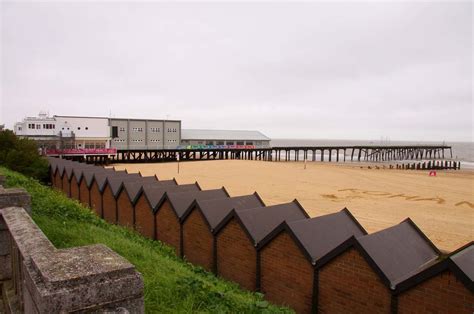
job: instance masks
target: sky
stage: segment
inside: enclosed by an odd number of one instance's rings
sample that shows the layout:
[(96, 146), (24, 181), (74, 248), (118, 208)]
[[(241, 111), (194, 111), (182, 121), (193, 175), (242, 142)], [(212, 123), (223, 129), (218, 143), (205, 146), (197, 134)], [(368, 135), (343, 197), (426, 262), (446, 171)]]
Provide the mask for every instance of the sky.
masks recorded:
[(0, 122), (11, 128), (16, 121), (46, 110), (51, 115), (71, 115), (166, 119), (181, 119), (183, 128), (259, 130), (273, 138), (356, 139), (380, 139), (428, 141), (473, 141), (473, 2), (298, 2), (111, 2), (50, 2), (4, 1), (0, 5), (1, 33)]

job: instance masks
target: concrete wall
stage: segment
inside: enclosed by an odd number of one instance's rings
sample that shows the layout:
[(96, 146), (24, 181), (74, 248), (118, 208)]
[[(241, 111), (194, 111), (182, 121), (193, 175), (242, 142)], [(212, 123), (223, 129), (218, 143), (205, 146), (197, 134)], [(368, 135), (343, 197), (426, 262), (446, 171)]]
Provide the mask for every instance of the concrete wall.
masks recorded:
[(8, 313), (29, 313), (112, 312), (144, 313), (143, 280), (141, 276), (130, 263), (104, 245), (92, 245), (58, 250), (49, 241), (32, 220), (26, 210), (21, 207), (4, 207), (18, 205), (28, 207), (29, 196), (25, 191), (17, 189), (3, 189), (0, 185), (0, 280), (4, 310)]

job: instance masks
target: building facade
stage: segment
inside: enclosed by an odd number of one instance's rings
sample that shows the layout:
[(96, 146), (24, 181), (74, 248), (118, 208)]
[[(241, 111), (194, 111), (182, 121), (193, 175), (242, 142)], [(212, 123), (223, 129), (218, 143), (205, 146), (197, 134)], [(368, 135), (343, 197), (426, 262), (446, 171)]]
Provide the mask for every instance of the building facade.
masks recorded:
[(177, 120), (123, 119), (110, 118), (111, 140), (112, 147), (122, 150), (127, 149), (174, 149), (180, 145), (181, 135), (181, 121)]
[(64, 116), (56, 115), (52, 117), (45, 113), (40, 113), (38, 117), (28, 117), (14, 125), (14, 131), (16, 135), (33, 139), (38, 141), (41, 148), (61, 150), (68, 149), (77, 150), (92, 149), (143, 150), (189, 148), (199, 148), (203, 146), (243, 146), (260, 148), (270, 146), (270, 138), (258, 131), (230, 130), (182, 129), (180, 120), (131, 119), (125, 118), (92, 117), (82, 116)]

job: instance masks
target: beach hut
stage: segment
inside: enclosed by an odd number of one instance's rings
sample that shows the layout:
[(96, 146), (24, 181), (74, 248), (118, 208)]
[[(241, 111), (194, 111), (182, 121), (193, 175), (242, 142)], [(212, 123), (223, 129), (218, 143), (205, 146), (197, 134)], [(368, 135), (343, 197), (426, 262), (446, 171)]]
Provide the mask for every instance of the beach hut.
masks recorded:
[(223, 186), (221, 189), (208, 190), (204, 191), (169, 192), (166, 192), (165, 196), (158, 208), (156, 212), (156, 239), (173, 247), (176, 253), (181, 256), (181, 251), (182, 239), (181, 235), (182, 231), (181, 220), (183, 215), (195, 199), (196, 200), (206, 200), (226, 198), (230, 196)]
[(117, 198), (119, 191), (121, 191), (123, 186), (123, 182), (133, 182), (137, 181), (142, 178), (137, 174), (129, 174), (125, 175), (108, 176), (104, 185), (102, 193), (102, 216), (107, 222), (112, 223), (117, 223)]
[(71, 190), (70, 187), (70, 181), (72, 176), (73, 170), (75, 165), (72, 164), (72, 162), (65, 165), (62, 177), (62, 190), (64, 194), (68, 197), (70, 197)]
[(91, 168), (94, 167), (86, 164), (77, 164), (79, 165), (75, 165), (72, 171), (71, 179), (70, 180), (70, 197), (77, 200), (80, 200), (80, 185), (84, 171), (90, 171)]
[(318, 276), (317, 307), (320, 312), (335, 313), (349, 312), (368, 313), (389, 313), (396, 305), (393, 288), (401, 281), (405, 279), (410, 275), (419, 272), (427, 265), (436, 261), (441, 253), (409, 218), (399, 224), (375, 233), (356, 238), (352, 237), (337, 247), (322, 261), (318, 265)]
[(56, 181), (55, 183), (56, 176), (55, 178), (57, 168), (60, 160), (59, 158), (47, 157), (48, 162), (49, 166), (49, 172), (50, 176), (51, 186), (54, 187), (56, 186)]
[(54, 181), (55, 183), (54, 188), (58, 190), (62, 190), (62, 177), (64, 170), (64, 166), (65, 168), (64, 162), (61, 162), (57, 164), (57, 167), (55, 173), (55, 177)]
[(216, 273), (225, 278), (235, 282), (249, 290), (256, 290), (257, 276), (257, 266), (258, 262), (257, 253), (257, 246), (271, 231), (284, 221), (292, 221), (310, 218), (303, 207), (295, 200), (293, 202), (271, 206), (254, 208), (247, 210), (232, 210), (217, 226), (214, 231), (216, 244), (214, 250), (216, 265)]
[(167, 186), (144, 186), (139, 195), (136, 202), (134, 211), (135, 213), (135, 229), (144, 236), (152, 239), (156, 239), (157, 228), (156, 227), (156, 219), (155, 215), (158, 208), (157, 206), (162, 202), (166, 192), (200, 191), (200, 186), (197, 183), (193, 184), (188, 184), (173, 186), (169, 185)]
[(265, 294), (266, 299), (278, 304), (290, 306), (299, 313), (316, 312), (316, 305), (318, 286), (316, 265), (334, 249), (342, 243), (354, 236), (361, 236), (367, 234), (363, 228), (346, 208), (338, 212), (309, 219), (294, 221), (285, 221), (275, 228), (258, 244), (257, 283), (257, 288)]
[(105, 171), (103, 168), (99, 167), (92, 167), (83, 171), (82, 174), (81, 178), (79, 182), (79, 200), (83, 206), (90, 207), (91, 207), (90, 193), (90, 189), (93, 181), (94, 176), (96, 173), (100, 173)]
[(119, 225), (125, 226), (133, 228), (134, 226), (134, 206), (137, 200), (139, 194), (144, 185), (155, 185), (164, 186), (169, 185), (176, 186), (176, 180), (168, 180), (158, 181), (156, 176), (144, 177), (143, 178), (139, 172), (140, 179), (133, 181), (124, 181), (120, 189), (116, 198), (117, 206), (117, 221)]
[(233, 209), (240, 210), (266, 206), (256, 192), (251, 195), (211, 200), (200, 200), (194, 201), (182, 216), (182, 254), (192, 263), (203, 267), (208, 270), (213, 271), (215, 262), (214, 259), (214, 250), (215, 244), (213, 231), (219, 224)]
[(474, 242), (471, 242), (452, 253), (448, 257), (438, 261), (434, 264), (397, 285), (396, 289), (396, 311), (401, 314), (410, 313), (450, 313), (469, 314), (474, 313)]
[(103, 217), (103, 207), (102, 192), (108, 176), (128, 175), (123, 171), (116, 171), (104, 169), (104, 170), (94, 173), (91, 184), (89, 189), (90, 197), (90, 206), (96, 213), (99, 217)]

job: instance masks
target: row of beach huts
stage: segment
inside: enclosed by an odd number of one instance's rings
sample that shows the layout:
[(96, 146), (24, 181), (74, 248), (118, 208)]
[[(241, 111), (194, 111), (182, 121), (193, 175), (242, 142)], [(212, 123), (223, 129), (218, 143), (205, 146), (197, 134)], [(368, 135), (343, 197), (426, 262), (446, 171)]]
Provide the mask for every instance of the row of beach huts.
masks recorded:
[(202, 190), (199, 184), (179, 184), (174, 180), (159, 180), (157, 176), (149, 177), (56, 158), (49, 158), (52, 186), (78, 200), (108, 222), (132, 228), (146, 237), (161, 241), (175, 249), (177, 254), (198, 265), (249, 290), (262, 292), (270, 302), (291, 307), (299, 313), (474, 313), (474, 241), (449, 254), (443, 254), (409, 218), (394, 226), (369, 235), (347, 209), (332, 214), (311, 218), (297, 201), (267, 207), (257, 193), (233, 197), (224, 189)]

